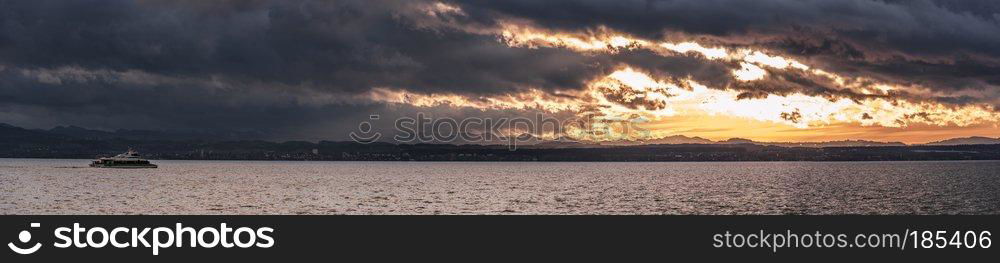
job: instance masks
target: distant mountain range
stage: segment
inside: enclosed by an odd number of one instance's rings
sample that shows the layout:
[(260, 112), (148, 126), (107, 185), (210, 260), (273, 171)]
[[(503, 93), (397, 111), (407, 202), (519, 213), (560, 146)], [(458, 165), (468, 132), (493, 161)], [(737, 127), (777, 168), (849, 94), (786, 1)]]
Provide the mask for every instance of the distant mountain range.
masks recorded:
[(863, 140), (846, 140), (822, 142), (758, 142), (747, 139), (734, 138), (718, 143), (733, 144), (739, 144), (741, 143), (774, 146), (791, 147), (859, 147), (882, 146), (907, 146), (907, 144), (900, 142), (882, 142)]
[(149, 159), (234, 160), (317, 160), (340, 161), (614, 161), (891, 161), (914, 160), (1000, 160), (1000, 146), (997, 139), (978, 137), (953, 139), (937, 142), (933, 145), (913, 145), (855, 140), (814, 143), (769, 143), (736, 138), (718, 142), (697, 137), (673, 136), (650, 140), (595, 143), (574, 141), (571, 137), (540, 141), (533, 137), (534, 143), (517, 144), (516, 151), (509, 145), (449, 144), (445, 143), (423, 144), (397, 144), (382, 142), (368, 143), (323, 141), (317, 142), (291, 141), (277, 142), (228, 138), (252, 137), (252, 134), (228, 133), (174, 132), (121, 130), (112, 132), (86, 129), (79, 127), (58, 127), (51, 129), (26, 129), (0, 123), (0, 158), (65, 158), (88, 159), (117, 154), (134, 147)]
[(957, 138), (949, 139), (941, 141), (933, 142), (925, 144), (928, 145), (946, 145), (948, 146), (953, 145), (968, 145), (991, 144), (1000, 144), (1000, 138), (991, 138), (987, 137), (973, 136), (975, 137)]
[[(732, 138), (721, 141), (714, 141), (699, 137), (689, 137), (681, 135), (672, 135), (664, 138), (634, 141), (619, 141), (601, 142), (600, 145), (616, 146), (623, 145), (645, 145), (668, 144), (723, 144), (727, 145), (738, 144), (750, 144), (768, 146), (797, 147), (864, 147), (887, 146), (907, 146), (909, 145), (901, 142), (884, 142), (865, 140), (845, 140), (821, 142), (760, 142), (742, 138)], [(912, 144), (916, 145), (949, 146), (958, 145), (979, 145), (1000, 144), (1000, 138), (978, 137), (974, 137), (956, 138), (923, 144)]]
[[(27, 129), (7, 124), (0, 123), (0, 140), (23, 140), (24, 142), (61, 140), (110, 140), (155, 141), (232, 141), (259, 140), (263, 138), (263, 134), (252, 132), (229, 131), (223, 132), (174, 131), (133, 130), (122, 129), (114, 131), (94, 130), (76, 126), (58, 126), (51, 129)], [(598, 142), (580, 141), (565, 137), (561, 137), (554, 140), (543, 140), (532, 138), (533, 143), (527, 143), (526, 147), (537, 148), (584, 148), (608, 146), (665, 145), (700, 144), (710, 144), (727, 145), (750, 144), (765, 146), (798, 147), (858, 147), (881, 146), (908, 146), (901, 142), (883, 142), (864, 140), (848, 140), (821, 142), (760, 142), (742, 138), (732, 138), (721, 141), (714, 141), (699, 137), (690, 137), (682, 135), (673, 135), (656, 139), (636, 140), (626, 140)], [(936, 146), (977, 145), (1000, 144), (1000, 138), (995, 138), (977, 136), (973, 137), (955, 138), (918, 145)]]

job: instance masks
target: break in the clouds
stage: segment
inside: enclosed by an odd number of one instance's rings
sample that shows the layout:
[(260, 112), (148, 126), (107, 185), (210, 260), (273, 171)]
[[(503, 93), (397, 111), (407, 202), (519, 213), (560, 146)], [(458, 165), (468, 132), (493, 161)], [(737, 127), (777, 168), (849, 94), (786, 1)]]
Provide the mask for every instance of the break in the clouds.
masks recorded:
[[(0, 121), (34, 128), (68, 124), (99, 128), (206, 129), (258, 130), (286, 138), (343, 138), (358, 118), (377, 112), (405, 115), (419, 110), (455, 115), (521, 114), (534, 111), (614, 119), (640, 117), (665, 136), (680, 130), (726, 130), (712, 126), (733, 119), (823, 133), (822, 127), (889, 128), (910, 132), (931, 127), (947, 127), (995, 137), (1000, 112), (1000, 5), (993, 1), (882, 1), (862, 0), (658, 1), (486, 1), (289, 0), (221, 1), (0, 1)], [(993, 126), (992, 134), (982, 134), (982, 127)]]

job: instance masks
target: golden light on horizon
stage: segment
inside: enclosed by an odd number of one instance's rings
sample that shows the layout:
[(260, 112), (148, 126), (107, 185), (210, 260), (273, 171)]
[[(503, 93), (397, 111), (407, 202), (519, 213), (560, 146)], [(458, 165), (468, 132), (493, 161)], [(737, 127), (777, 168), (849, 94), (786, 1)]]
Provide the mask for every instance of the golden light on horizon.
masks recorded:
[[(727, 135), (715, 135), (707, 136), (712, 138), (753, 136), (751, 139), (807, 138), (808, 133), (819, 134), (848, 127), (859, 129), (874, 127), (905, 129), (913, 124), (922, 127), (966, 127), (1000, 122), (1000, 116), (991, 108), (981, 105), (954, 106), (937, 103), (890, 100), (878, 98), (859, 101), (844, 98), (831, 101), (827, 98), (797, 94), (783, 96), (771, 94), (764, 98), (739, 98), (740, 91), (712, 89), (687, 79), (687, 88), (682, 88), (675, 84), (658, 81), (646, 74), (630, 68), (624, 68), (590, 84), (587, 91), (574, 97), (552, 96), (535, 89), (523, 93), (500, 96), (471, 98), (457, 95), (434, 95), (414, 94), (399, 90), (377, 89), (371, 98), (377, 101), (408, 104), (420, 107), (449, 106), (474, 108), (484, 110), (539, 110), (550, 113), (565, 112), (578, 112), (582, 114), (595, 114), (598, 119), (623, 121), (640, 120), (640, 127), (648, 128), (649, 132), (635, 136), (621, 135), (612, 138), (646, 139), (678, 134), (697, 136), (698, 133), (684, 133), (664, 132), (688, 129), (729, 129)], [(734, 120), (748, 120), (757, 131), (772, 131), (756, 134), (732, 129), (729, 125)], [(669, 123), (679, 117), (685, 117), (686, 123)], [(661, 129), (666, 122), (672, 129)], [(787, 132), (798, 128), (799, 132)]]

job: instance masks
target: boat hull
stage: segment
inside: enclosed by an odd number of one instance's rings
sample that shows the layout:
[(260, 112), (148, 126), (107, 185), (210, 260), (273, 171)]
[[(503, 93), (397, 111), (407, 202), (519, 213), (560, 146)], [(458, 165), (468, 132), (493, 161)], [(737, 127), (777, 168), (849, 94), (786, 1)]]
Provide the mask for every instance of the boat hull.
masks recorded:
[(131, 165), (113, 165), (95, 164), (91, 164), (90, 167), (99, 168), (108, 168), (129, 169), (134, 169), (153, 168), (158, 168), (158, 166), (154, 164)]
[(149, 161), (140, 157), (138, 153), (130, 148), (126, 153), (116, 155), (113, 157), (108, 157), (100, 158), (91, 162), (90, 167), (99, 168), (122, 168), (126, 169), (147, 168), (157, 168), (158, 166), (149, 162)]

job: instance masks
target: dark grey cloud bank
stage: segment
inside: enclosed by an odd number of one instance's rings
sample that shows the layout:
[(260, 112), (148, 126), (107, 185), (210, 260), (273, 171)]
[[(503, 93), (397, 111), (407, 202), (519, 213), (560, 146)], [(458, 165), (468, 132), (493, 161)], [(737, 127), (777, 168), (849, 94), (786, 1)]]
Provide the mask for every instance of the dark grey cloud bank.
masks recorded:
[(857, 76), (871, 76), (880, 80), (903, 84), (914, 83), (941, 89), (991, 89), (995, 97), (1000, 75), (1000, 3), (991, 0), (949, 1), (908, 0), (904, 1), (843, 0), (761, 0), (751, 1), (707, 0), (691, 1), (669, 0), (576, 1), (568, 0), (542, 1), (521, 0), (503, 1), (474, 0), (458, 2), (472, 15), (529, 19), (542, 27), (573, 31), (587, 30), (602, 25), (642, 37), (653, 39), (670, 38), (678, 35), (728, 45), (751, 45), (798, 57), (831, 70)]
[[(0, 1), (0, 64), (3, 68), (0, 104), (12, 116), (16, 113), (65, 118), (67, 122), (85, 126), (111, 128), (130, 124), (126, 122), (79, 123), (81, 119), (111, 119), (116, 116), (128, 117), (137, 126), (187, 128), (252, 128), (295, 127), (295, 124), (336, 120), (339, 115), (368, 115), (364, 108), (339, 105), (308, 105), (296, 97), (319, 93), (345, 97), (335, 102), (350, 102), (350, 96), (375, 87), (403, 88), (416, 92), (451, 92), (471, 94), (505, 93), (528, 86), (556, 89), (576, 89), (593, 76), (608, 73), (607, 58), (583, 56), (563, 49), (519, 49), (506, 47), (493, 36), (421, 26), (420, 1)], [(125, 80), (129, 72), (142, 72), (146, 81)], [(41, 81), (39, 76), (58, 79), (69, 77), (76, 81)], [(33, 112), (10, 112), (31, 107)], [(67, 67), (81, 72), (67, 74)], [(99, 117), (78, 118), (89, 113)]]
[(398, 86), (423, 91), (462, 90), (469, 92), (492, 92), (509, 89), (516, 84), (529, 84), (548, 87), (567, 88), (578, 86), (580, 77), (594, 73), (581, 57), (566, 50), (552, 49), (509, 49), (492, 36), (420, 28), (408, 15), (416, 1), (222, 1), (210, 3), (193, 1), (3, 1), (0, 54), (6, 64), (22, 67), (48, 68), (69, 65), (91, 68), (118, 70), (137, 70), (164, 75), (207, 78), (219, 75), (234, 80), (252, 80), (296, 85), (306, 83), (347, 91), (361, 91), (378, 86)]
[[(582, 54), (563, 49), (507, 47), (494, 36), (474, 30), (491, 28), (504, 19), (523, 19), (545, 28), (573, 31), (604, 26), (651, 39), (685, 37), (728, 46), (758, 45), (847, 75), (864, 75), (899, 83), (920, 83), (939, 90), (983, 90), (982, 98), (950, 98), (956, 103), (996, 100), (1000, 78), (1000, 8), (995, 1), (870, 1), (866, 0), (810, 1), (772, 0), (748, 1), (558, 1), (445, 1), (461, 7), (465, 14), (429, 14), (425, 8), (430, 1), (347, 0), (343, 1), (268, 0), (242, 1), (47, 1), (0, 1), (0, 121), (33, 127), (69, 124), (99, 128), (251, 129), (315, 138), (301, 132), (354, 127), (354, 121), (373, 112), (408, 110), (354, 101), (354, 96), (375, 87), (390, 87), (419, 93), (500, 94), (527, 88), (550, 90), (580, 89), (587, 81), (607, 74), (624, 63), (662, 77), (690, 77), (718, 88), (733, 85), (725, 75), (734, 65), (683, 56), (666, 57), (642, 50), (628, 50), (615, 54)], [(788, 73), (750, 85), (739, 85), (750, 97), (766, 92), (804, 91), (820, 95), (838, 93), (824, 83)]]

